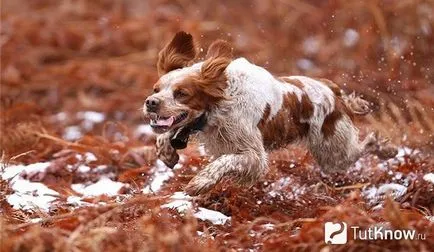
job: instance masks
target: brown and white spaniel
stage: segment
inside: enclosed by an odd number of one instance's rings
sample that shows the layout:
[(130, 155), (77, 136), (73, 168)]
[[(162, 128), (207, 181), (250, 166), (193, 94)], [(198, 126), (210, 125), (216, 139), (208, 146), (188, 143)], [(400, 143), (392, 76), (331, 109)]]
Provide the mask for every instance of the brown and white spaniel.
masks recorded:
[(218, 40), (211, 44), (204, 61), (193, 63), (196, 56), (196, 51), (192, 36), (184, 32), (180, 32), (160, 51), (157, 65), (160, 78), (154, 86), (154, 93), (147, 98), (144, 107), (144, 113), (150, 120), (151, 127), (157, 134), (157, 153), (160, 159), (172, 168), (178, 160), (176, 150), (186, 146), (190, 134), (195, 134), (212, 158), (212, 162), (200, 171), (189, 183), (185, 189), (191, 196), (207, 192), (226, 175), (232, 176), (242, 183), (250, 185), (267, 172), (267, 151), (283, 147), (291, 143), (306, 143), (308, 149), (324, 172), (343, 172), (363, 155), (369, 153), (375, 154), (382, 158), (390, 158), (396, 154), (396, 148), (384, 146), (379, 142), (376, 134), (370, 133), (364, 140), (360, 141), (358, 131), (352, 121), (353, 115), (369, 113), (369, 107), (367, 102), (358, 97), (346, 95), (337, 85), (326, 79), (315, 79), (303, 76), (291, 76), (277, 78), (263, 68), (253, 64), (244, 58), (233, 59), (231, 46), (226, 41)]

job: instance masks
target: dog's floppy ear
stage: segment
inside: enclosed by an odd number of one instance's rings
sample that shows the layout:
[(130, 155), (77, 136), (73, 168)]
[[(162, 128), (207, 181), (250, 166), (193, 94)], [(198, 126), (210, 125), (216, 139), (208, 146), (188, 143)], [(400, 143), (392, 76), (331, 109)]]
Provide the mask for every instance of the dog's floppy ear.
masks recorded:
[(215, 40), (209, 47), (207, 52), (206, 59), (203, 64), (201, 71), (201, 75), (203, 79), (214, 80), (220, 78), (226, 68), (232, 60), (232, 49), (228, 42), (221, 40)]
[(215, 80), (220, 78), (226, 68), (230, 63), (231, 59), (224, 57), (220, 57), (216, 58), (211, 58), (205, 61), (202, 66), (201, 71), (201, 75), (202, 79), (211, 80)]
[(216, 40), (210, 45), (207, 52), (206, 59), (222, 57), (230, 59), (233, 57), (232, 53), (232, 49), (229, 43), (223, 40)]
[(183, 31), (179, 31), (181, 32), (176, 33), (172, 40), (160, 51), (157, 64), (158, 72), (160, 76), (171, 71), (175, 69), (182, 68), (188, 65), (196, 56), (196, 52), (194, 44), (192, 35), (187, 33)]
[(224, 73), (225, 70), (232, 60), (232, 50), (229, 44), (225, 41), (221, 40), (217, 40), (211, 44), (207, 52), (206, 60), (204, 62), (201, 68), (201, 72), (197, 81), (201, 84), (202, 91), (204, 95), (212, 103), (216, 103), (221, 100), (225, 98), (224, 90), (227, 86), (227, 79)]

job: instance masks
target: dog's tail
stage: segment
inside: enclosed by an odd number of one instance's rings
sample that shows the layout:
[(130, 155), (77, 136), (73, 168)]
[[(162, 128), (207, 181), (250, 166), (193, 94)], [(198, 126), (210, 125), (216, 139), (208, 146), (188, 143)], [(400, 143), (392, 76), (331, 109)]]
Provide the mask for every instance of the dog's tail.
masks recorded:
[(372, 112), (371, 104), (367, 101), (361, 97), (356, 95), (354, 92), (348, 95), (335, 83), (327, 79), (321, 79), (321, 83), (322, 82), (330, 88), (336, 96), (341, 98), (344, 104), (351, 113), (355, 115), (362, 115), (360, 116), (366, 115)]

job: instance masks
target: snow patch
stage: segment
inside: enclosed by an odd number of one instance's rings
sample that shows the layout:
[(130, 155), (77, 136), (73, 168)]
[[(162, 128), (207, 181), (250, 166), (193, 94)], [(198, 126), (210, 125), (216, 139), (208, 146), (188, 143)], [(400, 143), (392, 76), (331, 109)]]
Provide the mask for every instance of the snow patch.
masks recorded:
[(313, 69), (315, 67), (314, 63), (311, 60), (304, 58), (297, 60), (296, 64), (299, 69), (300, 67), (300, 69), (305, 71)]
[(173, 177), (174, 175), (173, 171), (162, 162), (164, 161), (158, 160), (157, 160), (155, 166), (152, 171), (153, 173), (150, 184), (145, 186), (145, 188), (141, 191), (146, 194), (158, 192), (160, 190), (164, 183), (166, 181)]
[(83, 155), (85, 156), (85, 160), (87, 163), (95, 161), (97, 161), (97, 160), (96, 156), (92, 153), (91, 152), (87, 152)]
[(80, 139), (83, 135), (79, 126), (69, 126), (64, 129), (63, 138), (66, 140), (70, 141), (74, 141)]
[(386, 170), (388, 166), (393, 165), (397, 165), (403, 162), (405, 162), (405, 157), (412, 154), (419, 154), (420, 152), (420, 150), (416, 149), (412, 149), (405, 146), (400, 146), (402, 147), (398, 147), (398, 152), (396, 156), (390, 159), (384, 161), (378, 164), (377, 166), (379, 169)]
[(186, 200), (191, 200), (192, 198), (192, 197), (188, 195), (184, 192), (176, 192), (169, 198), (173, 199)]
[(365, 166), (365, 160), (362, 156), (362, 158), (359, 158), (354, 164), (351, 170), (354, 171), (358, 171), (362, 170)]
[(316, 37), (309, 37), (303, 41), (303, 45), (302, 43), (304, 53), (308, 55), (313, 55), (317, 53), (321, 47), (321, 41)]
[(32, 174), (40, 172), (45, 172), (48, 167), (49, 167), (51, 163), (49, 162), (39, 162), (41, 163), (37, 163), (26, 165), (13, 165), (6, 167), (2, 173), (0, 170), (0, 175), (2, 179), (6, 180), (11, 179), (17, 179), (16, 176), (22, 174), (22, 173), (27, 174)]
[(76, 114), (77, 118), (83, 120), (81, 125), (82, 125), (84, 129), (88, 130), (92, 130), (95, 124), (97, 124), (103, 122), (106, 118), (105, 114), (100, 112), (92, 111), (85, 111), (83, 112), (79, 112)]
[[(227, 222), (230, 221), (231, 217), (229, 217), (220, 212), (200, 207), (193, 213), (193, 216), (201, 220), (205, 221), (209, 221), (215, 225), (223, 225)], [(193, 198), (189, 196), (182, 192), (175, 192), (170, 198), (174, 200), (170, 202), (161, 206), (161, 208), (165, 208), (176, 209), (180, 213), (184, 213), (190, 210), (192, 210), (193, 206), (191, 201), (189, 201)]]
[(227, 221), (231, 220), (229, 219), (231, 218), (217, 211), (211, 210), (205, 208), (199, 207), (197, 212), (195, 213), (194, 214), (195, 217), (204, 221), (209, 221), (215, 225), (224, 225)]
[(45, 172), (50, 165), (50, 162), (42, 162), (26, 165), (14, 165), (6, 167), (3, 171), (0, 171), (1, 178), (4, 180), (9, 180), (9, 183), (14, 191), (12, 194), (6, 196), (7, 201), (14, 209), (29, 210), (37, 208), (46, 211), (48, 211), (52, 201), (56, 200), (59, 193), (38, 182), (31, 182), (23, 178), (22, 175), (27, 174), (32, 174), (40, 172)]
[(67, 198), (67, 202), (70, 206), (71, 205), (75, 207), (88, 206), (92, 205), (93, 204), (83, 201), (82, 202), (82, 198), (77, 196), (70, 196)]
[(385, 198), (387, 194), (391, 194), (390, 195), (393, 199), (397, 199), (403, 196), (407, 191), (407, 187), (400, 184), (392, 183), (388, 183), (390, 184), (384, 184), (379, 187), (378, 188), (374, 186), (366, 189), (362, 193), (365, 199), (369, 200), (370, 205), (375, 205), (382, 202)]
[(161, 208), (166, 208), (175, 209), (179, 212), (182, 213), (184, 213), (193, 207), (191, 202), (187, 200), (183, 200), (177, 199), (161, 206)]
[(77, 118), (93, 122), (94, 123), (100, 123), (104, 121), (105, 119), (105, 114), (100, 112), (90, 111), (86, 111), (82, 112), (78, 112), (77, 114)]
[(423, 177), (424, 180), (434, 184), (434, 173), (428, 173), (427, 175), (426, 173)]
[(283, 177), (285, 178), (281, 178), (277, 181), (270, 184), (269, 189), (268, 195), (272, 197), (273, 198), (277, 198), (277, 197), (281, 200), (287, 199), (290, 200), (298, 199), (299, 197), (300, 196), (306, 193), (306, 187), (300, 185), (294, 181), (289, 177)]
[(107, 168), (108, 170), (108, 166), (106, 165), (100, 165), (93, 169), (95, 172), (102, 172), (106, 170)]
[(267, 223), (262, 225), (265, 230), (273, 230), (275, 227), (275, 225), (271, 223)]
[(407, 155), (413, 154), (417, 154), (421, 152), (417, 149), (412, 149), (405, 146), (398, 148), (398, 152), (396, 156), (394, 157), (399, 158), (401, 158), (402, 161), (404, 161), (404, 157)]
[(344, 34), (343, 42), (346, 47), (351, 47), (355, 46), (358, 42), (360, 37), (359, 33), (356, 30), (352, 29), (347, 29)]
[(49, 188), (41, 183), (35, 182), (31, 182), (25, 179), (17, 178), (11, 183), (14, 193), (10, 195), (6, 196), (8, 203), (13, 206), (14, 209), (29, 210), (36, 208), (46, 211), (48, 211), (52, 201), (56, 200), (59, 193)]
[[(92, 153), (91, 152), (87, 152), (84, 154), (76, 154), (75, 157), (79, 162), (84, 160), (87, 164), (98, 160), (96, 156)], [(88, 165), (84, 164), (82, 164), (78, 166), (77, 171), (81, 173), (87, 173), (91, 171), (91, 169)], [(67, 165), (67, 169), (70, 171), (72, 171), (73, 167), (71, 165)]]
[(116, 182), (106, 177), (102, 177), (99, 181), (95, 183), (90, 185), (78, 184), (72, 184), (72, 189), (78, 193), (82, 194), (85, 197), (91, 197), (105, 195), (110, 196), (114, 196), (118, 194), (120, 189), (125, 186), (125, 184), (120, 182)]
[(32, 223), (40, 223), (44, 220), (41, 218), (33, 218), (32, 220), (31, 218), (29, 222)]
[(200, 156), (206, 156), (207, 155), (205, 147), (203, 145), (199, 145), (201, 146), (198, 146), (198, 151)]
[(60, 112), (58, 113), (54, 116), (56, 120), (62, 122), (66, 120), (67, 118), (67, 114), (64, 112)]
[(81, 173), (87, 173), (92, 169), (88, 166), (86, 165), (81, 165), (77, 168), (77, 172), (78, 171)]
[(137, 138), (143, 136), (150, 136), (155, 135), (155, 134), (152, 129), (152, 127), (148, 124), (142, 124), (137, 127), (134, 132), (134, 136)]
[(394, 193), (395, 198), (398, 198), (406, 193), (407, 189), (405, 186), (398, 184), (391, 183), (389, 184), (385, 184), (380, 186), (377, 191), (377, 195), (384, 195), (389, 192)]
[(175, 167), (174, 165), (173, 170), (181, 169), (182, 168), (184, 163), (186, 162), (187, 158), (184, 154), (180, 154), (179, 156), (179, 160), (177, 164), (175, 164)]

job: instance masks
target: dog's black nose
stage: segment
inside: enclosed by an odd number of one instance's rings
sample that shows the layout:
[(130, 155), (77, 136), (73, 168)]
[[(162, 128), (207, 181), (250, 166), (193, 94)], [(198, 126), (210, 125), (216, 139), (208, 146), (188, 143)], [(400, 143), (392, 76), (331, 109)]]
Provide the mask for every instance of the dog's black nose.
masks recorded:
[(149, 112), (155, 112), (157, 111), (160, 104), (160, 100), (156, 98), (152, 97), (148, 97), (145, 102), (146, 103), (146, 107)]

